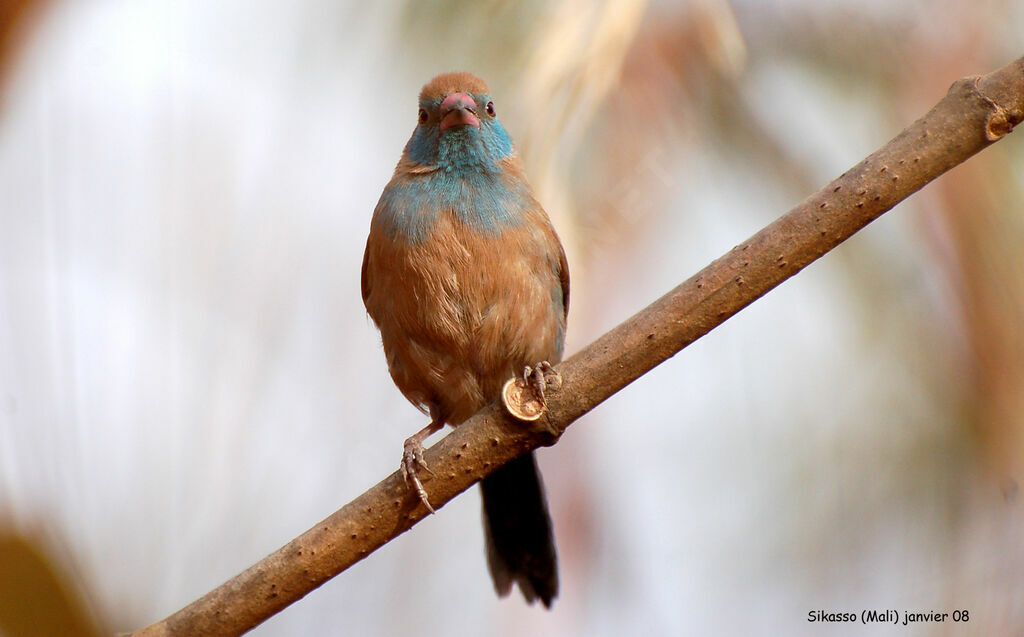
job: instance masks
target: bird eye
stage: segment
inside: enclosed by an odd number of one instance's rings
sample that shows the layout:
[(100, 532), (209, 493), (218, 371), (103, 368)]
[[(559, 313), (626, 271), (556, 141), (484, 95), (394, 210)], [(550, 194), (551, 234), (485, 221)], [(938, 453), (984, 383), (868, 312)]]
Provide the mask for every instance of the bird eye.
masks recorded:
[(495, 116), (495, 110), (494, 105), (492, 101), (489, 101), (486, 105), (485, 109), (487, 114), (492, 117)]
[(418, 114), (418, 119), (421, 124), (427, 122), (429, 116), (426, 110), (420, 107)]

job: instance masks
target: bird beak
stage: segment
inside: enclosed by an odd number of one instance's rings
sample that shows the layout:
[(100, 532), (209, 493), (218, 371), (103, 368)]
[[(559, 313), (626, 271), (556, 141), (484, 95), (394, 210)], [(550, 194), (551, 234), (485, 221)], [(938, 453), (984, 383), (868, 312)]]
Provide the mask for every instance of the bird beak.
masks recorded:
[(440, 113), (441, 117), (440, 128), (442, 132), (451, 127), (458, 127), (467, 125), (479, 128), (480, 122), (476, 114), (477, 104), (469, 94), (457, 92), (446, 96), (440, 106)]

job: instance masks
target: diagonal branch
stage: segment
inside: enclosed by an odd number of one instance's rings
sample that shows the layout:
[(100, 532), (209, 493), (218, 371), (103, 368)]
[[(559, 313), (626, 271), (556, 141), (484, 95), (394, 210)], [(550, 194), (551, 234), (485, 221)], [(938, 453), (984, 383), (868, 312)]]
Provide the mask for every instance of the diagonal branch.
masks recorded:
[[(572, 422), (832, 249), (924, 185), (1010, 132), (1024, 117), (1024, 57), (987, 75), (959, 79), (934, 108), (873, 154), (703, 270), (557, 367), (565, 382), (560, 390), (549, 392), (547, 415), (531, 425), (513, 419), (496, 403), (485, 408), (426, 451), (426, 460), (436, 474), (424, 483), (432, 503), (439, 508), (486, 475), (531, 448), (553, 444)], [(177, 635), (238, 635), (256, 626), (416, 524), (427, 512), (397, 471), (306, 532), (219, 587), (165, 619), (135, 633), (140, 636)]]

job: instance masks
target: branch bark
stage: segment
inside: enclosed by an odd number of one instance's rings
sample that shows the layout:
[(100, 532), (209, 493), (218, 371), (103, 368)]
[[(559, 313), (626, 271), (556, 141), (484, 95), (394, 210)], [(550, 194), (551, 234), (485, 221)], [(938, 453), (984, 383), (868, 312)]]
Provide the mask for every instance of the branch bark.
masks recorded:
[[(931, 110), (874, 153), (740, 245), (557, 367), (564, 380), (561, 390), (549, 392), (547, 415), (530, 424), (512, 419), (499, 404), (491, 404), (426, 451), (425, 459), (436, 475), (424, 482), (431, 501), (437, 509), (485, 476), (526, 451), (554, 443), (572, 422), (832, 249), (935, 178), (1006, 135), (1024, 118), (1024, 57), (989, 74), (959, 79)], [(146, 637), (176, 635), (237, 635), (250, 630), (416, 524), (427, 512), (396, 471), (323, 521), (224, 584), (165, 619), (135, 633)]]

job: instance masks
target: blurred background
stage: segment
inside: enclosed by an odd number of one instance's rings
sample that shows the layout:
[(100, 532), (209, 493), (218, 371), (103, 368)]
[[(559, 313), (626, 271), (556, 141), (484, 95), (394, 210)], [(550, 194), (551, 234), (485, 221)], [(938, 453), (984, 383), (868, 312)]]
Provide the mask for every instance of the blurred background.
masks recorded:
[[(934, 104), (958, 77), (988, 72), (1024, 54), (1024, 4), (1010, 0), (879, 1), (629, 0), (347, 2), (3, 0), (0, 4), (0, 533), (51, 569), (82, 620), (109, 632), (135, 630), (171, 613), (282, 545), (397, 468), (402, 441), (426, 422), (393, 386), (359, 292), (360, 263), (371, 212), (415, 123), (418, 88), (438, 72), (466, 68), (484, 77), (568, 251), (574, 286), (567, 353), (572, 353), (685, 279), (889, 140)], [(900, 635), (1020, 635), (1024, 624), (1024, 320), (1024, 144), (1013, 135), (935, 182), (809, 268), (594, 411), (540, 456), (555, 520), (563, 587), (553, 612), (494, 596), (486, 570), (476, 489), (252, 632), (257, 635), (776, 635), (863, 634), (864, 627), (808, 624), (808, 612), (969, 610), (970, 623), (908, 626)], [(0, 628), (13, 634), (30, 613), (7, 596)], [(0, 582), (22, 578), (0, 550)]]

